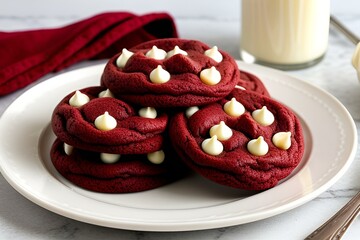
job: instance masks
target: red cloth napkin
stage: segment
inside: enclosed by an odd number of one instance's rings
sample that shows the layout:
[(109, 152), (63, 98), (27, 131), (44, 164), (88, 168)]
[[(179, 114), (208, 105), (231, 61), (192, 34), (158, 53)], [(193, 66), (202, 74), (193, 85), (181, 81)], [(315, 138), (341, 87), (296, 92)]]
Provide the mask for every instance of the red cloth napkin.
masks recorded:
[(171, 16), (165, 13), (155, 13), (139, 16), (130, 13), (122, 12), (114, 12), (101, 14), (75, 23), (61, 28), (36, 30), (16, 32), (0, 32), (0, 96), (7, 94), (24, 87), (41, 77), (50, 72), (57, 71), (83, 60), (92, 59), (108, 58), (119, 52), (124, 48), (129, 48), (142, 42), (158, 38), (178, 37), (174, 22)]

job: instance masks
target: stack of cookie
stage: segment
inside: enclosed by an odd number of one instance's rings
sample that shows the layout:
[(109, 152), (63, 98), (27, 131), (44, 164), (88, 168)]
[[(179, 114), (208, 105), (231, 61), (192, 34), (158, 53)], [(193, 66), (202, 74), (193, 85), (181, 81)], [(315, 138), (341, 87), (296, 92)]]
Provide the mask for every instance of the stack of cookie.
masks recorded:
[(292, 111), (272, 98), (259, 78), (252, 74), (239, 70), (237, 64), (231, 56), (215, 47), (211, 48), (198, 41), (178, 39), (163, 39), (144, 43), (129, 50), (125, 49), (108, 61), (100, 81), (100, 86), (93, 86), (75, 91), (67, 96), (58, 104), (53, 113), (52, 122), (53, 130), (57, 138), (51, 150), (51, 158), (56, 169), (68, 180), (79, 186), (93, 191), (113, 193), (136, 192), (156, 188), (185, 176), (190, 169), (217, 183), (241, 189), (260, 190), (271, 188), (288, 175), (300, 162), (304, 149), (304, 142), (300, 122)]

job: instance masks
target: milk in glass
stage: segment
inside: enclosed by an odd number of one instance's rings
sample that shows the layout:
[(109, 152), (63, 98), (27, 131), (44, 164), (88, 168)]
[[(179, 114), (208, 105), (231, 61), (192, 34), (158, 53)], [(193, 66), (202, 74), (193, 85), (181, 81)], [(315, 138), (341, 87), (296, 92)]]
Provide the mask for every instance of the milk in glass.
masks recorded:
[(240, 53), (242, 59), (246, 62), (256, 62), (282, 69), (292, 69), (301, 68), (312, 65), (321, 60), (326, 51), (328, 43), (330, 11), (330, 0), (242, 0), (242, 11)]

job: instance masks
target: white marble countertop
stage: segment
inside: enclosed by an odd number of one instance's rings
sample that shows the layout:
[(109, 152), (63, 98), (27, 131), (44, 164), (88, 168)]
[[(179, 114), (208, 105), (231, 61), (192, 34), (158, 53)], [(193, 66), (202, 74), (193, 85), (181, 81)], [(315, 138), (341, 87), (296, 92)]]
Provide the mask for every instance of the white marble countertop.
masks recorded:
[[(141, 240), (160, 239), (259, 239), (303, 239), (336, 212), (360, 190), (360, 157), (358, 151), (352, 165), (345, 175), (330, 188), (313, 200), (299, 207), (279, 215), (255, 222), (242, 225), (201, 231), (157, 233), (114, 229), (92, 225), (76, 221), (53, 213), (38, 206), (25, 198), (13, 189), (0, 174), (0, 239), (137, 239)], [(176, 5), (187, 1), (174, 1), (172, 5), (166, 1), (158, 1), (164, 4), (157, 8), (148, 4), (138, 8), (134, 3), (128, 3), (128, 7), (123, 7), (120, 2), (110, 1), (113, 5), (95, 6), (93, 2), (86, 10), (74, 10), (64, 5), (72, 1), (58, 1), (54, 6), (41, 0), (31, 1), (14, 0), (2, 5), (0, 12), (0, 31), (15, 30), (59, 26), (96, 13), (108, 10), (131, 10), (138, 9), (138, 13), (162, 10), (167, 10), (174, 16), (181, 37), (201, 40), (211, 45), (216, 45), (232, 54), (234, 58), (239, 58), (238, 48), (239, 30), (239, 1), (225, 1), (217, 15), (210, 14), (204, 10), (187, 10)], [(330, 33), (329, 47), (325, 58), (317, 65), (307, 69), (287, 72), (292, 75), (323, 88), (337, 98), (348, 110), (352, 116), (360, 133), (360, 86), (355, 72), (350, 63), (351, 56), (354, 50), (354, 45), (335, 29), (331, 28)], [(333, 13), (360, 37), (360, 13), (353, 9), (359, 9), (359, 1), (348, 1), (347, 9), (342, 5), (337, 8), (333, 6)], [(0, 98), (0, 115), (4, 112), (7, 106), (26, 89)], [(360, 222), (358, 218), (345, 235), (343, 239), (357, 239), (360, 234)], [(208, 6), (211, 11), (218, 9), (214, 1), (199, 1), (199, 6), (204, 6), (208, 2), (213, 3)], [(83, 62), (61, 72), (92, 64), (91, 62)], [(49, 74), (37, 82), (43, 81), (57, 74)], [(19, 4), (25, 5), (19, 10)], [(89, 1), (79, 1), (83, 4)]]

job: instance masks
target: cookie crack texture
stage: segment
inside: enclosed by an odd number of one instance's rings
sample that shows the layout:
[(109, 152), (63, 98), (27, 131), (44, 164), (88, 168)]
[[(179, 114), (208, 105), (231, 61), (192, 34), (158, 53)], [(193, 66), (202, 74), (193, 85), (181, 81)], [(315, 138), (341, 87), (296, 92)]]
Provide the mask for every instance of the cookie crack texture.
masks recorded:
[[(128, 61), (124, 68), (118, 68), (115, 63), (118, 55), (114, 56), (107, 64), (101, 78), (101, 84), (111, 90), (115, 95), (135, 104), (146, 105), (153, 107), (188, 107), (196, 105), (203, 105), (217, 101), (229, 94), (237, 83), (240, 75), (236, 62), (226, 52), (221, 52), (223, 60), (219, 63), (204, 54), (210, 47), (198, 41), (175, 39), (160, 39), (136, 47), (130, 50), (135, 53)], [(161, 60), (146, 57), (146, 52), (154, 46), (156, 46), (168, 52), (174, 49), (175, 46), (179, 46), (183, 50), (187, 52), (187, 55), (177, 54), (169, 58)], [(202, 82), (200, 78), (200, 71), (213, 67), (220, 72), (221, 78), (220, 83), (213, 85), (208, 85)], [(164, 83), (153, 83), (149, 80), (150, 72), (160, 66), (171, 74), (170, 80)]]

